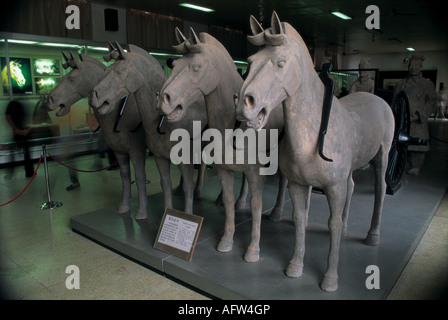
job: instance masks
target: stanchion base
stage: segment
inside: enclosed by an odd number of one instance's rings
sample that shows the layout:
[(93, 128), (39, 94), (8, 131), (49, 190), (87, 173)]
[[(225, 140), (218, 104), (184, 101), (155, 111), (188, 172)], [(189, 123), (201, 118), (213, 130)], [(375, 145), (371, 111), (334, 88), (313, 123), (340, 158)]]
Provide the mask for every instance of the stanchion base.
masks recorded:
[(64, 204), (62, 202), (56, 201), (49, 201), (51, 202), (47, 202), (39, 206), (40, 210), (41, 210), (55, 209), (60, 207)]

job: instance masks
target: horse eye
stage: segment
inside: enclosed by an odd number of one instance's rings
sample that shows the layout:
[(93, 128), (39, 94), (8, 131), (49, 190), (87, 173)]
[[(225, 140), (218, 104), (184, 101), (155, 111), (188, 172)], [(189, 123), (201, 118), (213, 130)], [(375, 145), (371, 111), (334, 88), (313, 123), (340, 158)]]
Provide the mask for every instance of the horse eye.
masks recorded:
[(277, 65), (278, 67), (283, 68), (285, 64), (285, 62), (286, 61), (282, 60), (278, 62)]
[(200, 65), (196, 65), (192, 66), (193, 73), (194, 72), (198, 72), (200, 69)]

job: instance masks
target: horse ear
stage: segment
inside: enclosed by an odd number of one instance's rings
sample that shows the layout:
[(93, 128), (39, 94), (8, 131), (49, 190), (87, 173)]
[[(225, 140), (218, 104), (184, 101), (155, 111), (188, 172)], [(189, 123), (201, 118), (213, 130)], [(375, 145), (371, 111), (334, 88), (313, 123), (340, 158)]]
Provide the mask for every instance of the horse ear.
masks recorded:
[(257, 20), (252, 14), (250, 17), (250, 27), (253, 35), (256, 35), (262, 33), (264, 30), (260, 23)]
[(176, 27), (175, 30), (175, 35), (178, 43), (180, 44), (186, 41), (187, 40), (185, 36), (182, 33), (178, 27)]
[(276, 12), (274, 10), (271, 19), (271, 25), (272, 33), (275, 34), (283, 34), (284, 32), (282, 25), (278, 16)]
[(189, 37), (192, 44), (200, 44), (201, 42), (195, 32), (191, 26), (190, 28), (190, 37)]
[(116, 50), (116, 49), (110, 41), (107, 41), (106, 44), (109, 51), (110, 52), (114, 51), (112, 50)]
[(248, 41), (252, 44), (256, 46), (261, 46), (265, 44), (264, 33), (264, 31), (261, 25), (252, 14), (250, 17), (250, 27), (253, 34), (252, 36), (247, 36)]
[(120, 58), (124, 59), (126, 58), (126, 54), (127, 54), (117, 41), (115, 41), (115, 43), (119, 56), (117, 57), (122, 57)]
[(69, 63), (68, 65), (69, 59), (64, 51), (62, 51), (62, 54), (65, 61), (66, 62), (62, 64), (64, 65), (62, 65), (64, 69), (68, 69), (69, 67)]
[(77, 67), (78, 61), (74, 56), (72, 52), (70, 50), (70, 61), (68, 61), (68, 65), (73, 68)]

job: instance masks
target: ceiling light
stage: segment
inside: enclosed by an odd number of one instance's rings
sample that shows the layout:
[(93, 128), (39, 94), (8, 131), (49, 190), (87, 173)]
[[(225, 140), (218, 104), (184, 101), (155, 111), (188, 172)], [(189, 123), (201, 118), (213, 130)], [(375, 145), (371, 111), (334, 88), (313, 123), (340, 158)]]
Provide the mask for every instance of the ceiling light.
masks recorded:
[(205, 12), (214, 12), (215, 10), (208, 8), (192, 4), (186, 3), (181, 3), (178, 5), (185, 7), (192, 9), (193, 9)]
[(353, 19), (350, 16), (346, 15), (345, 14), (338, 11), (333, 11), (330, 13), (344, 20), (348, 20)]
[(415, 51), (415, 49), (411, 47), (410, 47), (405, 48), (409, 51)]
[(77, 45), (65, 44), (58, 43), (43, 42), (39, 43), (39, 44), (43, 46), (58, 47), (64, 47), (77, 48), (81, 46)]
[(9, 44), (10, 43), (25, 44), (35, 44), (38, 42), (32, 41), (22, 40), (8, 39)]

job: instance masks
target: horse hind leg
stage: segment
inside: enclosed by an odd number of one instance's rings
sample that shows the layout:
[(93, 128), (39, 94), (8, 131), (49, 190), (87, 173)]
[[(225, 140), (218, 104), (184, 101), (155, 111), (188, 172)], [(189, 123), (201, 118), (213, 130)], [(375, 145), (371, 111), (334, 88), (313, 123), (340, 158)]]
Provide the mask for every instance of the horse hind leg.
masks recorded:
[(286, 190), (288, 184), (288, 180), (279, 170), (279, 188), (276, 203), (269, 216), (270, 221), (276, 221), (276, 222), (281, 220), (284, 206), (284, 202), (285, 198)]
[(342, 232), (342, 236), (346, 236), (348, 227), (348, 219), (351, 201), (352, 196), (354, 189), (354, 183), (352, 173), (351, 171), (347, 180), (347, 193), (346, 200), (342, 217), (343, 225)]
[(365, 244), (372, 246), (378, 245), (380, 241), (380, 228), (381, 218), (386, 190), (385, 174), (386, 172), (388, 161), (388, 152), (385, 152), (382, 146), (380, 150), (376, 155), (372, 162), (374, 168), (375, 176), (375, 197), (374, 208), (372, 217), (371, 224), (368, 234), (365, 240)]
[(130, 161), (129, 154), (121, 153), (116, 152), (116, 157), (119, 165), (122, 184), (122, 199), (117, 210), (119, 214), (125, 215), (130, 213), (131, 184)]

